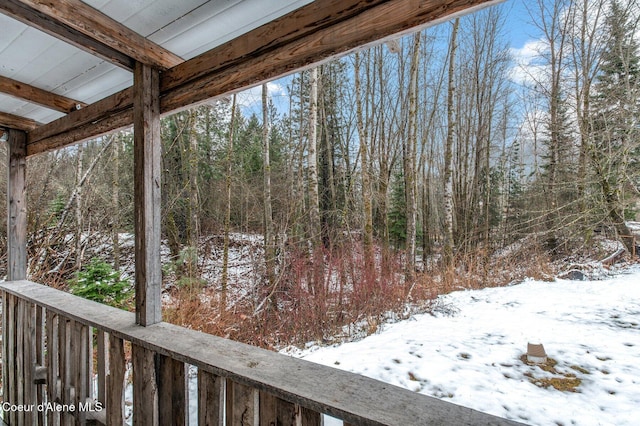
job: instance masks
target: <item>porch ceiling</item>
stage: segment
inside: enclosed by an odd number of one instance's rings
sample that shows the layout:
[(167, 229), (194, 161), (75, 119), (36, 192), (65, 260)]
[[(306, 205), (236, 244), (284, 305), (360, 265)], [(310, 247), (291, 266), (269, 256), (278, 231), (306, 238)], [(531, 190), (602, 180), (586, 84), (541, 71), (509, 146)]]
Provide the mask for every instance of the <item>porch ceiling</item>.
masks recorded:
[(493, 0), (138, 0), (1, 0), (0, 5), (0, 133), (9, 128), (27, 131), (28, 155), (62, 147), (131, 125), (131, 105), (132, 67), (139, 61), (163, 70), (161, 77), (162, 112), (167, 113), (213, 97), (220, 96), (266, 81), (386, 38), (409, 32), (467, 11), (502, 1)]

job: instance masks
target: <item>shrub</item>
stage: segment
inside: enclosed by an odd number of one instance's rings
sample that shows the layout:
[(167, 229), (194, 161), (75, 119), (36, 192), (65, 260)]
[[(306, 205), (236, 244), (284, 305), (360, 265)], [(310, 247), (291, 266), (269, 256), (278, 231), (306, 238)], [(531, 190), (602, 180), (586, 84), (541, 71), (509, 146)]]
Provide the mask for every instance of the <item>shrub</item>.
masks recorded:
[(69, 282), (69, 287), (72, 294), (94, 301), (122, 309), (126, 309), (130, 307), (132, 301), (133, 291), (131, 283), (127, 280), (122, 278), (120, 272), (113, 269), (111, 265), (99, 259), (94, 258), (81, 270), (75, 273), (75, 277)]

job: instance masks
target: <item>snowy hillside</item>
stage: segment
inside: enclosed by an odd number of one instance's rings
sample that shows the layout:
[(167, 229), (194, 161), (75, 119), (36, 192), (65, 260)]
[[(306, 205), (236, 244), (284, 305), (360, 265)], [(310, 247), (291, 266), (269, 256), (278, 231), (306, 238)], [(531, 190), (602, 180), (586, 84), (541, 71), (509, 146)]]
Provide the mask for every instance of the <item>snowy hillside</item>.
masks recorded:
[[(535, 425), (640, 425), (640, 267), (636, 267), (617, 277), (600, 281), (564, 281), (548, 282), (530, 281), (510, 287), (456, 292), (440, 298), (440, 308), (434, 315), (424, 314), (386, 327), (380, 332), (361, 341), (326, 348), (312, 347), (295, 355), (312, 361), (361, 374), (496, 415)], [(529, 343), (543, 343), (550, 361), (542, 366), (528, 365), (521, 359)]]

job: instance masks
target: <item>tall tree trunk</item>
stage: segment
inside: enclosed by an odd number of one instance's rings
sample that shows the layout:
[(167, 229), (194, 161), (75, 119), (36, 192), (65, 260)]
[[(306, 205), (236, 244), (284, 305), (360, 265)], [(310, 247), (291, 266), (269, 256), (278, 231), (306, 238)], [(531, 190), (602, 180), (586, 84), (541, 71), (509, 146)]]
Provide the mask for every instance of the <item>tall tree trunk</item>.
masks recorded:
[[(270, 295), (274, 294), (273, 290), (275, 283), (275, 240), (272, 208), (271, 187), (270, 141), (271, 134), (270, 129), (269, 109), (268, 100), (268, 89), (267, 84), (262, 84), (262, 104), (263, 126), (262, 130), (263, 160), (263, 183), (264, 205), (264, 234), (265, 262), (267, 282), (270, 290)], [(274, 300), (269, 300), (269, 307), (274, 307)]]
[(112, 223), (112, 235), (113, 257), (114, 268), (118, 270), (120, 266), (120, 244), (119, 239), (120, 225), (120, 207), (119, 203), (120, 193), (120, 146), (122, 142), (121, 135), (117, 135), (114, 139), (112, 150), (112, 163), (113, 167), (112, 182), (112, 206), (113, 210)]
[(231, 210), (231, 194), (233, 151), (236, 111), (236, 94), (232, 95), (231, 115), (228, 138), (226, 157), (225, 195), (226, 199), (224, 225), (223, 259), (222, 260), (221, 287), (221, 294), (220, 307), (221, 311), (226, 310), (226, 305), (228, 282), (229, 248), (230, 240)]
[(309, 228), (309, 236), (314, 253), (321, 246), (321, 230), (319, 206), (318, 172), (317, 169), (317, 134), (318, 112), (318, 77), (317, 68), (313, 68), (310, 72), (310, 108), (308, 130), (309, 140), (307, 163), (308, 161), (308, 186), (309, 208), (309, 217), (310, 221)]
[(82, 190), (81, 177), (83, 173), (83, 153), (84, 151), (82, 143), (77, 147), (76, 168), (75, 201), (75, 242), (76, 268), (81, 269), (83, 255), (82, 250), (82, 230), (83, 226), (82, 195)]
[(361, 80), (360, 75), (360, 55), (356, 52), (354, 72), (356, 99), (356, 117), (359, 139), (359, 150), (361, 166), (362, 184), (363, 214), (363, 244), (365, 260), (365, 269), (371, 270), (373, 263), (373, 216), (372, 199), (369, 166), (369, 159), (367, 142), (369, 137), (364, 121), (362, 102), (363, 97)]
[(417, 140), (417, 119), (418, 77), (418, 68), (421, 32), (414, 33), (412, 56), (410, 70), (410, 80), (408, 97), (409, 101), (408, 126), (408, 136), (405, 143), (403, 166), (404, 170), (406, 205), (406, 220), (407, 224), (406, 247), (406, 269), (405, 273), (407, 280), (411, 280), (415, 274), (416, 244), (417, 203), (416, 186), (416, 162)]
[(454, 110), (453, 104), (455, 91), (455, 58), (457, 46), (457, 36), (459, 25), (459, 18), (456, 18), (453, 24), (450, 43), (448, 79), (447, 108), (447, 132), (444, 159), (444, 235), (443, 258), (445, 265), (451, 265), (453, 260), (454, 239), (453, 232), (453, 189), (452, 166), (452, 158), (453, 140), (455, 127)]
[(198, 241), (200, 232), (198, 180), (198, 141), (196, 128), (196, 124), (198, 119), (196, 110), (195, 109), (190, 112), (189, 119), (190, 123), (189, 140), (189, 165), (189, 197), (188, 206), (189, 214), (188, 237), (188, 243), (190, 251), (187, 262), (187, 276), (194, 278), (198, 276), (197, 267)]

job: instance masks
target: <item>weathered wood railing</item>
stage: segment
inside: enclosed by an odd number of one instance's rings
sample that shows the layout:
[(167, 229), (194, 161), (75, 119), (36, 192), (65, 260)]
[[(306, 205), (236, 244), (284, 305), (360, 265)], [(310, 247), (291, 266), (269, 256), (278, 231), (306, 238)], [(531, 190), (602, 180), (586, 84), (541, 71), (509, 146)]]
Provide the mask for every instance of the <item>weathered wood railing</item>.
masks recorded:
[(354, 425), (508, 425), (517, 423), (442, 401), (361, 376), (301, 360), (165, 323), (144, 327), (135, 324), (134, 314), (96, 303), (29, 281), (0, 283), (2, 295), (4, 419), (11, 425), (124, 424), (125, 347), (130, 341), (133, 376), (133, 425), (188, 425), (188, 364), (198, 367), (197, 420), (191, 419), (192, 425), (321, 425), (323, 412)]

